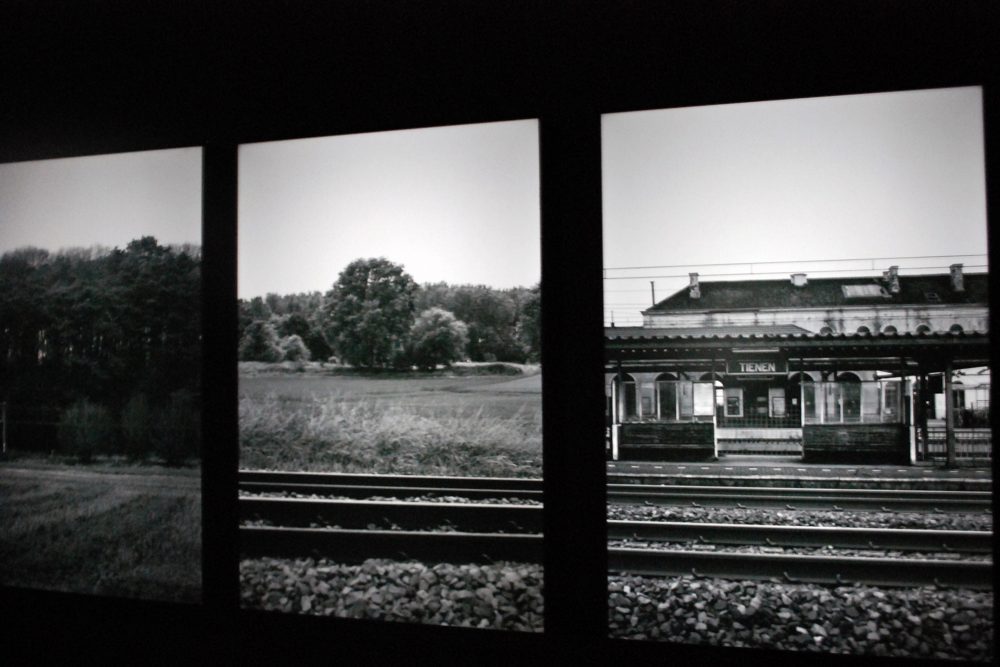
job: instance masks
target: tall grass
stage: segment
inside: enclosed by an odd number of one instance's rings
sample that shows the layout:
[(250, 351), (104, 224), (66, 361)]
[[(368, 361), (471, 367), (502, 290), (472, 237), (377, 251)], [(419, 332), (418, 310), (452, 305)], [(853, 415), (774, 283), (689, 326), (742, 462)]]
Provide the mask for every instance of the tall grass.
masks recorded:
[(418, 408), (398, 405), (384, 399), (347, 400), (338, 396), (289, 401), (271, 394), (262, 398), (242, 397), (240, 403), (240, 421), (241, 467), (249, 468), (351, 472), (530, 477), (541, 476), (541, 411), (521, 410), (511, 416), (491, 415), (487, 408)]

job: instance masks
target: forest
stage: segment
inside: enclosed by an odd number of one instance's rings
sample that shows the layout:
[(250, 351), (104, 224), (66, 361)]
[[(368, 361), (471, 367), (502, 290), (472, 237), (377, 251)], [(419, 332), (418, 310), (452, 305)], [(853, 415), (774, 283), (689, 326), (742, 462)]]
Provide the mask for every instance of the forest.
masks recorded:
[(125, 455), (132, 459), (157, 458), (174, 465), (197, 453), (200, 443), (201, 309), (200, 247), (192, 245), (164, 246), (150, 235), (129, 242), (124, 249), (99, 247), (65, 249), (54, 252), (30, 246), (5, 252), (0, 259), (0, 342), (3, 352), (3, 372), (0, 387), (6, 418), (6, 437), (11, 450), (59, 451), (86, 463), (98, 454)]
[(456, 361), (504, 361), (520, 363), (540, 361), (540, 285), (499, 289), (481, 285), (437, 283), (417, 284), (403, 267), (382, 257), (352, 261), (340, 274), (330, 290), (283, 295), (273, 293), (239, 301), (240, 361), (333, 360), (368, 369), (391, 368), (401, 370), (416, 368), (430, 369)]

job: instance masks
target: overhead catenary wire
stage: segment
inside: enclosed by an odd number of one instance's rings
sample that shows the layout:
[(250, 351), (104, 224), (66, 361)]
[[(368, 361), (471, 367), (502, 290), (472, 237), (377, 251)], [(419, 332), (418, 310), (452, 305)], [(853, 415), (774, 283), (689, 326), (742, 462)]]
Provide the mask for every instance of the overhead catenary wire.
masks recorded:
[(869, 262), (926, 259), (946, 259), (974, 257), (987, 257), (987, 253), (969, 253), (967, 254), (956, 254), (938, 255), (866, 257), (833, 259), (795, 260), (774, 260), (742, 262), (706, 263), (695, 263), (664, 265), (634, 266), (620, 267), (604, 267), (604, 271), (615, 270), (638, 270), (665, 269), (697, 267), (742, 266), (785, 264), (807, 264), (845, 262), (858, 262), (865, 261)]

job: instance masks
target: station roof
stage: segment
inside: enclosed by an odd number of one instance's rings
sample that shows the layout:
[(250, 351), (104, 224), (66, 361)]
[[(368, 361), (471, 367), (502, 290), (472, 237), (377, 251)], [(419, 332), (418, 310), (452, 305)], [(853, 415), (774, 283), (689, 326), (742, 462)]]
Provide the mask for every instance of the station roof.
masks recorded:
[(898, 275), (900, 292), (893, 294), (889, 291), (887, 282), (880, 277), (807, 278), (806, 284), (800, 287), (793, 285), (790, 279), (771, 280), (699, 281), (700, 298), (691, 298), (689, 287), (685, 287), (643, 312), (649, 314), (692, 311), (823, 308), (839, 308), (855, 306), (901, 305), (918, 306), (949, 305), (988, 305), (988, 273), (965, 273), (963, 277), (964, 292), (957, 292), (952, 289), (950, 274)]
[[(936, 371), (949, 362), (961, 368), (989, 365), (991, 354), (988, 332), (874, 333), (836, 333), (822, 334), (803, 331), (773, 331), (737, 332), (738, 327), (693, 330), (664, 328), (606, 327), (605, 332), (605, 362), (610, 363), (616, 360), (644, 360), (657, 363), (673, 360), (723, 358), (746, 353), (776, 353), (790, 359), (826, 359), (845, 368), (852, 363), (860, 368), (882, 367), (898, 367), (897, 359), (908, 359)], [(786, 329), (799, 327), (771, 327), (771, 329)], [(765, 329), (769, 327), (744, 327), (748, 329)]]

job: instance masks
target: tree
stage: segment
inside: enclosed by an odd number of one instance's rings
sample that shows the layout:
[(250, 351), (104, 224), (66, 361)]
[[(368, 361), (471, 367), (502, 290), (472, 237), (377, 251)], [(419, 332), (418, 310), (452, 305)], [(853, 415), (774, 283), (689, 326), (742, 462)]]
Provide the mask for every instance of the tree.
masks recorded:
[(537, 283), (530, 291), (527, 297), (521, 304), (521, 309), (518, 335), (527, 352), (528, 359), (535, 362), (539, 361), (541, 356), (541, 294), (540, 283)]
[(440, 308), (432, 307), (422, 312), (413, 324), (410, 334), (410, 343), (412, 347), (412, 357), (415, 363), (422, 368), (433, 370), (437, 364), (450, 365), (453, 361), (463, 358), (468, 340), (467, 326), (451, 313)]
[(328, 306), (325, 324), (327, 337), (343, 360), (354, 366), (371, 368), (387, 366), (391, 363), (395, 352), (402, 348), (413, 321), (414, 299), (417, 285), (401, 265), (397, 265), (384, 258), (357, 259), (342, 271), (332, 289), (327, 295)]
[(273, 362), (280, 361), (284, 355), (280, 347), (278, 338), (273, 326), (267, 321), (254, 321), (247, 328), (239, 344), (239, 359), (243, 361), (256, 361)]
[(310, 352), (300, 336), (295, 334), (281, 338), (279, 345), (283, 355), (283, 359), (289, 361), (308, 361), (310, 358)]

